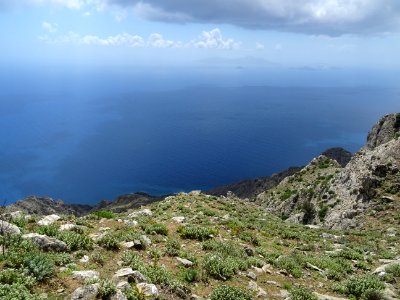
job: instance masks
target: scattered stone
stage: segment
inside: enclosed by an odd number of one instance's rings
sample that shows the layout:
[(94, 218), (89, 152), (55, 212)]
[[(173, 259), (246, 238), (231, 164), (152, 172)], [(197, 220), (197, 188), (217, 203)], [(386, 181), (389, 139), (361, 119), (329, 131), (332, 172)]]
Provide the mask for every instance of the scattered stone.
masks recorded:
[(187, 259), (182, 258), (178, 257), (176, 257), (176, 260), (181, 264), (186, 267), (190, 267), (193, 266), (193, 262)]
[(192, 294), (190, 298), (190, 300), (204, 300), (204, 298), (199, 296), (195, 294)]
[(125, 220), (123, 221), (125, 225), (129, 226), (134, 227), (138, 226), (138, 222), (134, 220)]
[(324, 271), (316, 266), (311, 264), (311, 263), (308, 262), (306, 263), (307, 267), (308, 267), (315, 270), (320, 272), (321, 273), (325, 272)]
[[(149, 237), (145, 235), (141, 235), (142, 240), (144, 241), (147, 246), (149, 246), (153, 243), (152, 242)], [(135, 243), (136, 245), (136, 242)]]
[(47, 251), (64, 252), (68, 250), (66, 243), (55, 238), (44, 235), (42, 235), (35, 233), (31, 233), (23, 235), (22, 234), (22, 238), (31, 240), (34, 243), (40, 248), (45, 251)]
[(121, 243), (122, 247), (127, 248), (125, 249), (130, 249), (134, 247), (135, 246), (135, 242), (131, 241), (129, 242), (123, 242)]
[(257, 280), (257, 275), (253, 272), (248, 272), (246, 275), (247, 277), (255, 281)]
[(278, 287), (282, 287), (281, 286), (278, 282), (270, 280), (269, 280), (265, 282), (268, 284), (271, 285)]
[(124, 291), (130, 289), (131, 286), (130, 285), (127, 281), (121, 281), (116, 285), (117, 289)]
[(128, 299), (124, 294), (122, 291), (118, 290), (117, 291), (117, 292), (108, 299), (111, 300), (128, 300)]
[(55, 214), (51, 214), (53, 215), (48, 215), (44, 217), (40, 220), (39, 219), (38, 224), (43, 226), (47, 226), (52, 224), (60, 219), (61, 219), (61, 217)]
[(254, 292), (256, 294), (256, 298), (265, 298), (267, 296), (267, 292), (260, 287), (259, 287), (255, 281), (250, 281), (247, 288), (252, 292)]
[(259, 274), (264, 273), (263, 269), (262, 268), (254, 267), (252, 268), (256, 271), (255, 272)]
[(393, 300), (398, 299), (398, 298), (395, 292), (394, 293), (394, 288), (391, 284), (387, 283), (385, 283), (385, 290), (383, 292), (383, 299), (388, 300)]
[(142, 283), (138, 283), (136, 286), (139, 292), (139, 293), (143, 295), (145, 299), (152, 300), (154, 300), (158, 298), (159, 297), (159, 293), (157, 288), (154, 284)]
[(270, 270), (271, 266), (270, 264), (266, 264), (268, 265), (264, 265), (262, 268), (262, 269), (265, 273), (272, 274), (272, 271)]
[(282, 289), (281, 291), (280, 289), (280, 297), (285, 299), (289, 297), (289, 292), (286, 290)]
[(16, 212), (11, 212), (10, 215), (12, 219), (16, 219), (21, 218), (23, 217), (23, 213), (20, 211), (14, 211)]
[(307, 228), (316, 230), (321, 228), (321, 227), (317, 225), (313, 225), (309, 224), (304, 226)]
[(81, 263), (88, 263), (90, 259), (89, 260), (89, 256), (85, 255), (78, 261)]
[(72, 272), (72, 276), (74, 279), (83, 280), (88, 280), (99, 279), (100, 274), (99, 273), (99, 272), (92, 270), (89, 270), (85, 271), (74, 271)]
[(322, 233), (321, 236), (322, 238), (327, 239), (333, 240), (337, 240), (341, 237), (328, 233)]
[(60, 226), (59, 230), (62, 231), (67, 231), (71, 230), (77, 226), (74, 224), (64, 224)]
[(314, 295), (320, 300), (349, 300), (346, 298), (342, 298), (326, 295), (320, 294), (316, 292), (314, 292)]
[(123, 268), (119, 270), (118, 270), (112, 278), (113, 282), (119, 283), (121, 280), (130, 282), (141, 283), (146, 281), (146, 277), (141, 273), (139, 271), (135, 271), (131, 268)]
[(387, 202), (393, 202), (396, 200), (394, 198), (390, 196), (385, 195), (381, 197), (381, 199)]
[(179, 216), (177, 217), (173, 217), (172, 220), (173, 221), (177, 223), (183, 223), (185, 219), (185, 217)]
[(71, 297), (71, 300), (95, 300), (98, 294), (99, 290), (99, 284), (90, 284), (92, 285), (87, 285), (79, 288), (74, 291)]
[(151, 216), (153, 215), (151, 210), (149, 209), (142, 209), (144, 210), (137, 211), (132, 213), (127, 216), (130, 218), (135, 218), (141, 216)]
[(0, 220), (0, 234), (6, 234), (17, 235), (21, 234), (21, 232), (19, 228), (15, 225), (2, 220)]
[(374, 274), (379, 274), (377, 273), (385, 272), (385, 270), (386, 268), (391, 266), (394, 265), (400, 264), (400, 260), (393, 260), (389, 261), (386, 261), (388, 262), (380, 266), (373, 271)]

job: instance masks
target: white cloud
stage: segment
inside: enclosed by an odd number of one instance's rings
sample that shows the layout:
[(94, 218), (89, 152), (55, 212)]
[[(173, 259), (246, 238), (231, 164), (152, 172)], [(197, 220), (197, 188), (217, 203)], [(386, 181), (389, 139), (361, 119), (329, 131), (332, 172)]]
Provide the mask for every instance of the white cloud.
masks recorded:
[(86, 45), (109, 46), (118, 46), (155, 48), (192, 48), (211, 49), (232, 50), (240, 47), (240, 43), (230, 38), (226, 39), (224, 38), (220, 29), (217, 28), (210, 31), (203, 31), (199, 38), (185, 43), (180, 41), (175, 41), (166, 39), (159, 33), (153, 33), (146, 39), (138, 35), (133, 35), (126, 33), (119, 34), (112, 36), (104, 37), (100, 37), (96, 35), (86, 35), (82, 36), (73, 32), (70, 32), (66, 35), (62, 35), (54, 37), (44, 36), (39, 37), (39, 39), (46, 43), (53, 44), (71, 44)]
[(50, 33), (54, 33), (57, 32), (58, 28), (58, 25), (54, 23), (52, 24), (48, 22), (44, 21), (43, 23), (42, 21), (42, 29), (43, 29), (48, 32)]
[(78, 10), (88, 1), (84, 0), (30, 0), (30, 2), (34, 4), (45, 5), (57, 5), (65, 7), (70, 9), (74, 9)]
[(221, 30), (218, 28), (216, 28), (210, 31), (203, 31), (202, 33), (197, 40), (193, 40), (188, 44), (191, 46), (195, 48), (216, 49), (236, 49), (240, 47), (240, 43), (236, 42), (232, 39), (231, 38), (225, 39), (223, 38)]

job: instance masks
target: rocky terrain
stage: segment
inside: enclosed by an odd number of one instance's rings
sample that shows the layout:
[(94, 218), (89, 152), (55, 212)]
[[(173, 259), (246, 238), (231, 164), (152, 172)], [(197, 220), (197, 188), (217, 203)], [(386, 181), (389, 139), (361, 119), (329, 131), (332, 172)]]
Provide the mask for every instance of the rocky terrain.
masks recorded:
[[(387, 115), (375, 125), (368, 136), (367, 145), (353, 156), (339, 148), (329, 150), (313, 160), (305, 167), (277, 174), (263, 180), (231, 185), (232, 193), (225, 187), (211, 195), (197, 191), (164, 197), (154, 197), (141, 193), (122, 196), (112, 202), (103, 202), (94, 207), (68, 205), (46, 198), (31, 197), (3, 210), (0, 226), (0, 299), (108, 299), (112, 300), (137, 299), (193, 299), (230, 300), (265, 299), (319, 300), (367, 299), (398, 299), (400, 288), (400, 161), (399, 114)], [(254, 200), (247, 202), (236, 195)]]

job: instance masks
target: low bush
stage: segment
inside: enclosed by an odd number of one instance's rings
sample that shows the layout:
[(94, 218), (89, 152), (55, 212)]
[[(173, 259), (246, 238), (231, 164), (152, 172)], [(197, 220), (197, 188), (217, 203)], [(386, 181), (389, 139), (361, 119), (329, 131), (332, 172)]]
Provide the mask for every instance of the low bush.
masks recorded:
[(84, 250), (91, 250), (93, 247), (93, 241), (88, 236), (71, 231), (62, 231), (58, 233), (56, 237), (67, 244), (67, 245), (71, 251)]
[(95, 216), (99, 218), (112, 219), (116, 216), (115, 215), (113, 212), (106, 210), (99, 210), (101, 211), (97, 211), (93, 213)]
[(224, 285), (221, 285), (214, 290), (211, 295), (211, 300), (252, 300), (253, 298), (251, 294), (247, 291), (243, 289), (236, 287)]
[(178, 233), (179, 231), (181, 237), (185, 239), (190, 239), (202, 241), (206, 240), (211, 238), (211, 235), (216, 234), (215, 230), (212, 229), (208, 227), (192, 225), (188, 225), (186, 226), (182, 226), (178, 229)]
[(167, 227), (163, 224), (159, 223), (154, 223), (156, 224), (147, 225), (145, 229), (146, 233), (151, 234), (155, 233), (158, 234), (166, 236), (168, 235), (168, 231)]
[(294, 287), (289, 290), (290, 298), (292, 300), (318, 300), (318, 297), (312, 293), (309, 289), (302, 287)]
[(40, 254), (35, 255), (29, 256), (25, 258), (24, 265), (29, 273), (39, 281), (42, 281), (50, 277), (54, 272), (54, 264), (52, 260), (50, 260), (47, 256)]
[(101, 237), (97, 242), (97, 244), (103, 247), (108, 250), (117, 250), (120, 248), (120, 244), (118, 239), (113, 234), (109, 233)]
[(351, 277), (347, 280), (341, 284), (336, 287), (336, 290), (350, 297), (357, 299), (368, 300), (372, 300), (383, 299), (382, 295), (382, 291), (385, 287), (384, 283), (375, 275), (360, 275)]

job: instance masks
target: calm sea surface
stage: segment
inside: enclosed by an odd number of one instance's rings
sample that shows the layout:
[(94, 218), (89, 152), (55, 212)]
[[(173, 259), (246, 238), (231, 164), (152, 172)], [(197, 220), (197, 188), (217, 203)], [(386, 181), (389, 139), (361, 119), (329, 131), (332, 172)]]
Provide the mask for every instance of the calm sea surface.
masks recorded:
[[(378, 87), (280, 87), (247, 85), (231, 81), (224, 85), (222, 80), (213, 86), (203, 81), (185, 82), (185, 75), (172, 79), (163, 73), (158, 78), (109, 74), (94, 78), (87, 75), (60, 76), (49, 74), (44, 76), (11, 74), (11, 79), (2, 73), (2, 86), (0, 94), (0, 198), (12, 202), (28, 195), (45, 195), (71, 202), (92, 203), (104, 199), (111, 199), (120, 194), (139, 191), (157, 194), (208, 188), (246, 178), (267, 175), (294, 165), (303, 165), (328, 147), (341, 146), (353, 152), (364, 144), (368, 130), (381, 115), (400, 110), (400, 89)], [(167, 85), (171, 80), (180, 84)]]

